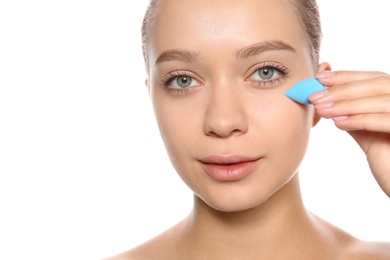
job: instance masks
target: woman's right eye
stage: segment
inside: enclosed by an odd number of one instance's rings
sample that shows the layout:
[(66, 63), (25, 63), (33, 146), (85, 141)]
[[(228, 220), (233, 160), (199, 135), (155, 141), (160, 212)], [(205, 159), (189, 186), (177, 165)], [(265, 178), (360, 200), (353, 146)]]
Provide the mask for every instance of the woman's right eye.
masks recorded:
[(201, 83), (192, 77), (188, 75), (183, 72), (181, 72), (175, 71), (177, 72), (172, 72), (167, 75), (161, 82), (165, 89), (168, 93), (171, 92), (175, 94), (181, 94), (192, 89), (193, 88), (201, 85)]
[(186, 88), (194, 86), (199, 85), (199, 84), (196, 80), (191, 77), (187, 76), (177, 76), (171, 80), (171, 86), (174, 88)]

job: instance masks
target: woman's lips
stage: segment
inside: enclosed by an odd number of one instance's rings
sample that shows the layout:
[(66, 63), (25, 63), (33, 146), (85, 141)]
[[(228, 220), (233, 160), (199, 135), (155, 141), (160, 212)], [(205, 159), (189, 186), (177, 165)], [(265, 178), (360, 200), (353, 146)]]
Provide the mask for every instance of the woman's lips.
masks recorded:
[(251, 173), (258, 163), (261, 158), (251, 158), (243, 156), (238, 155), (226, 156), (215, 155), (204, 158), (200, 161), (205, 171), (209, 176), (218, 181), (237, 181), (242, 179)]

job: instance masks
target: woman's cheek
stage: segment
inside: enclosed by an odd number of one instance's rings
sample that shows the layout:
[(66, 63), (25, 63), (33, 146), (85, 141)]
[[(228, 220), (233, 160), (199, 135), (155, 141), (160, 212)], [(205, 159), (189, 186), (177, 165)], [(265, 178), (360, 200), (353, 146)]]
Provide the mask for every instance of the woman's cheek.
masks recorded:
[(263, 106), (257, 106), (255, 117), (257, 121), (258, 134), (267, 135), (266, 138), (272, 142), (272, 146), (275, 150), (285, 154), (287, 156), (292, 153), (300, 157), (306, 151), (311, 127), (313, 122), (314, 110), (311, 106), (301, 105), (283, 96), (279, 95), (272, 98), (264, 99)]
[(162, 96), (157, 96), (153, 98), (155, 114), (160, 132), (163, 140), (171, 159), (183, 156), (185, 154), (185, 150), (188, 150), (198, 137), (202, 126), (200, 122), (200, 113), (199, 105), (186, 98), (180, 99), (174, 99)]
[(294, 103), (294, 104), (290, 106), (286, 106), (286, 110), (278, 118), (284, 118), (277, 123), (277, 127), (284, 130), (280, 134), (280, 142), (285, 144), (284, 150), (291, 156), (296, 156), (302, 160), (307, 148), (311, 128), (312, 124), (313, 110), (310, 106), (299, 105)]

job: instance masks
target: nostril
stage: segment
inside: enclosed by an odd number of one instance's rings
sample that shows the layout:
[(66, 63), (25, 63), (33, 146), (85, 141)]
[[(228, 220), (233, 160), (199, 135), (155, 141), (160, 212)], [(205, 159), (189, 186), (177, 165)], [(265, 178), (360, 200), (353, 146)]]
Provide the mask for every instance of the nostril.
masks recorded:
[(247, 131), (247, 127), (245, 123), (242, 120), (233, 122), (223, 122), (220, 120), (219, 122), (215, 121), (212, 122), (212, 124), (206, 124), (205, 129), (205, 134), (212, 137), (224, 138), (237, 135), (241, 135)]
[(245, 101), (240, 93), (240, 89), (236, 88), (236, 86), (225, 85), (221, 84), (224, 88), (219, 88), (215, 87), (209, 97), (208, 103), (206, 106), (204, 122), (204, 133), (209, 136), (221, 138), (225, 138), (234, 135), (236, 136), (245, 133), (248, 129), (247, 116), (245, 112)]

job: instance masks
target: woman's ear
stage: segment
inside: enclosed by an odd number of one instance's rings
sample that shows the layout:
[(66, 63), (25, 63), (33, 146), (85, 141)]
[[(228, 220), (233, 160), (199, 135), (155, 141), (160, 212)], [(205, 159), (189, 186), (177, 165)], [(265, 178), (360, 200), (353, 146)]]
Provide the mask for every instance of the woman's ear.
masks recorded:
[(316, 126), (318, 122), (319, 122), (321, 118), (316, 111), (315, 109), (314, 113), (312, 127)]
[(328, 62), (324, 62), (318, 65), (318, 72), (329, 71), (331, 71), (332, 70), (330, 64)]
[(147, 88), (149, 93), (150, 93), (149, 80), (149, 78), (146, 78), (145, 81), (145, 85)]
[[(330, 64), (326, 62), (324, 62), (318, 65), (318, 72), (329, 71), (331, 71), (332, 70)], [(319, 122), (321, 118), (316, 112), (316, 110), (314, 113), (313, 122), (312, 126), (314, 127)]]

